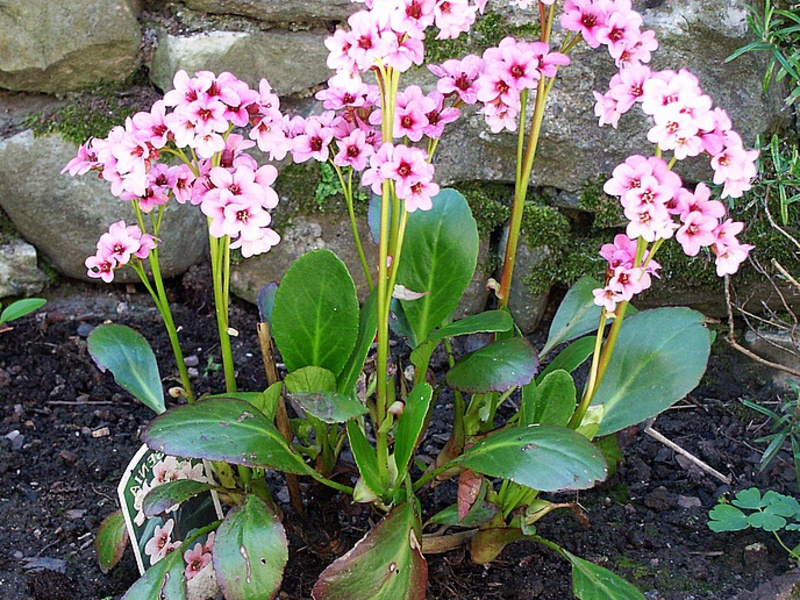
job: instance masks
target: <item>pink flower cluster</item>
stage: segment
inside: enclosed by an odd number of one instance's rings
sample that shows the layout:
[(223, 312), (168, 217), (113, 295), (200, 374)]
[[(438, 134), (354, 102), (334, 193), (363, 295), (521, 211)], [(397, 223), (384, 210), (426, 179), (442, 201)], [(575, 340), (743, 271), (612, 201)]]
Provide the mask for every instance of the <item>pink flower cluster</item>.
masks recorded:
[[(616, 251), (605, 245), (600, 254), (609, 261), (608, 282), (604, 290), (595, 290), (596, 302), (612, 313), (617, 302), (630, 300), (633, 295), (648, 288), (651, 280), (641, 272), (641, 265), (646, 263), (646, 256), (637, 265), (634, 261), (637, 237), (649, 243), (675, 237), (687, 255), (696, 256), (702, 247), (710, 247), (716, 256), (716, 269), (719, 276), (735, 273), (753, 246), (739, 242), (736, 237), (744, 225), (725, 218), (726, 212), (724, 205), (719, 200), (711, 200), (709, 187), (700, 182), (693, 191), (684, 188), (679, 176), (671, 170), (662, 158), (633, 155), (614, 169), (612, 178), (604, 186), (605, 193), (620, 197), (626, 218), (630, 220), (625, 235), (618, 235), (615, 241)], [(656, 268), (651, 263), (649, 272)]]
[(109, 227), (109, 231), (101, 235), (98, 241), (96, 254), (87, 258), (85, 264), (89, 277), (102, 279), (105, 283), (110, 283), (114, 277), (114, 270), (128, 263), (132, 257), (143, 260), (148, 256), (150, 251), (157, 246), (157, 240), (151, 235), (143, 233), (137, 225), (126, 226), (125, 221), (119, 221), (114, 223)]
[(366, 7), (370, 10), (356, 12), (348, 18), (348, 29), (341, 29), (325, 42), (331, 52), (327, 63), (331, 69), (365, 72), (374, 67), (390, 67), (400, 72), (408, 70), (412, 64), (419, 65), (423, 62), (425, 30), (432, 25), (438, 27), (437, 39), (452, 39), (469, 30), (476, 18), (476, 14), (484, 10), (487, 0), (365, 0)]
[(451, 59), (439, 66), (433, 65), (428, 68), (439, 78), (437, 89), (443, 94), (456, 96), (460, 102), (471, 105), (480, 102), (482, 106), (481, 112), (494, 134), (504, 129), (516, 131), (518, 117), (521, 111), (521, 92), (526, 89), (535, 89), (542, 77), (555, 78), (558, 67), (568, 65), (570, 61), (566, 55), (550, 51), (550, 47), (542, 42), (521, 42), (509, 36), (503, 39), (497, 47), (487, 49), (481, 58), (471, 54), (461, 60)]
[[(193, 78), (181, 70), (174, 77), (174, 88), (148, 112), (140, 112), (113, 129), (105, 139), (91, 139), (79, 149), (78, 155), (63, 168), (73, 176), (95, 170), (110, 183), (112, 193), (123, 200), (132, 202), (145, 214), (165, 205), (172, 196), (177, 202), (197, 205), (211, 219), (210, 234), (217, 237), (229, 236), (233, 239), (232, 248), (240, 248), (245, 257), (265, 252), (279, 241), (278, 235), (268, 226), (271, 222), (269, 211), (277, 206), (278, 198), (271, 186), (277, 175), (276, 169), (269, 165), (261, 167), (244, 150), (257, 145), (268, 150), (273, 158), (283, 158), (291, 145), (285, 136), (286, 120), (280, 112), (278, 99), (264, 79), (257, 92), (229, 73), (197, 72)], [(123, 249), (121, 253), (108, 251), (110, 241), (98, 246), (98, 255), (87, 260), (88, 275), (112, 281), (114, 268), (125, 264), (130, 254), (144, 259), (155, 244), (139, 230), (140, 247), (125, 254), (134, 233), (130, 227), (123, 232), (119, 227), (110, 231), (113, 243)], [(184, 162), (171, 166), (159, 161), (165, 153), (179, 155)], [(252, 125), (249, 140), (230, 131)]]

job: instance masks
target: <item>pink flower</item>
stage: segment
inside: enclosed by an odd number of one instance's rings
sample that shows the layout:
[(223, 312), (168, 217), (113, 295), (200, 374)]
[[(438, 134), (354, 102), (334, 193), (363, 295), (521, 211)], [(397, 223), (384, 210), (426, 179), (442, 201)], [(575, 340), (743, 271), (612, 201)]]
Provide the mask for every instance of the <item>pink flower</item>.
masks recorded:
[(469, 31), (476, 18), (476, 13), (479, 9), (478, 5), (474, 7), (469, 5), (468, 0), (438, 0), (434, 9), (435, 26), (440, 30), (435, 39), (456, 39), (461, 33)]
[(412, 141), (416, 142), (421, 140), (424, 134), (424, 130), (429, 124), (427, 114), (436, 110), (436, 101), (424, 95), (420, 87), (416, 85), (411, 85), (403, 91), (398, 93), (394, 116), (394, 138), (400, 138), (407, 137)]
[(162, 559), (180, 544), (171, 541), (172, 532), (175, 524), (173, 519), (168, 519), (163, 527), (157, 525), (153, 536), (147, 543), (144, 550), (146, 555), (150, 556), (150, 564), (152, 565)]
[(334, 130), (330, 127), (323, 123), (322, 117), (311, 117), (306, 121), (304, 132), (296, 136), (292, 141), (292, 155), (295, 162), (304, 162), (312, 158), (321, 162), (327, 161), (329, 156), (329, 145), (334, 137)]
[(717, 219), (697, 211), (694, 211), (689, 213), (683, 221), (683, 225), (678, 229), (675, 235), (676, 239), (681, 245), (685, 253), (689, 256), (696, 256), (699, 252), (701, 247), (706, 247), (711, 245), (715, 240), (714, 230), (719, 224)]
[(606, 25), (607, 10), (610, 6), (610, 2), (596, 2), (592, 0), (566, 0), (560, 20), (562, 27), (571, 31), (580, 32), (584, 39), (591, 48), (598, 48), (601, 42), (597, 38), (598, 30)]
[(87, 275), (91, 278), (98, 278), (107, 283), (111, 283), (114, 278), (114, 271), (116, 264), (113, 258), (99, 254), (89, 257), (84, 261), (87, 268)]
[(349, 166), (358, 171), (364, 171), (369, 157), (373, 152), (372, 147), (366, 143), (366, 133), (360, 129), (355, 129), (349, 135), (342, 139), (336, 141), (338, 151), (334, 158), (334, 163), (341, 167)]
[(203, 544), (198, 542), (193, 548), (185, 551), (183, 557), (186, 564), (185, 571), (186, 580), (189, 581), (207, 565), (211, 564), (212, 560), (212, 554), (205, 551)]
[(429, 65), (428, 69), (438, 77), (437, 90), (446, 96), (452, 94), (457, 94), (458, 98), (466, 104), (471, 105), (476, 103), (478, 90), (477, 81), (485, 66), (483, 59), (475, 55), (467, 55), (462, 60), (450, 59), (445, 61), (441, 66)]

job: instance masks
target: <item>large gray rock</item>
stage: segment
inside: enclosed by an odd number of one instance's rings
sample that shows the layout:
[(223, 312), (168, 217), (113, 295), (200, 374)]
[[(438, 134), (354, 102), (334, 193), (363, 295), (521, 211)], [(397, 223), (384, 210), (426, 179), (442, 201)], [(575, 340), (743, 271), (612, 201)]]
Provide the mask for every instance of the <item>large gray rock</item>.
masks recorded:
[(363, 6), (353, 3), (349, 0), (293, 0), (289, 3), (285, 0), (230, 0), (223, 2), (216, 0), (184, 0), (185, 5), (190, 9), (214, 14), (229, 14), (240, 15), (266, 21), (342, 20)]
[(158, 37), (158, 47), (155, 53), (151, 69), (151, 77), (154, 84), (163, 90), (171, 89), (174, 73), (184, 68), (191, 76), (196, 70), (206, 69), (216, 72), (229, 71), (256, 88), (261, 78), (267, 78), (274, 89), (281, 95), (303, 92), (327, 80), (332, 75), (326, 64), (328, 52), (323, 43), (328, 32), (298, 32), (272, 31), (262, 32), (213, 31), (180, 37), (162, 32)]
[(0, 87), (21, 91), (56, 93), (82, 89), (100, 81), (113, 81), (123, 79), (138, 67), (137, 57), (142, 35), (130, 3), (125, 0), (11, 0), (0, 3)]
[(20, 239), (14, 239), (4, 243), (0, 242), (0, 298), (11, 296), (29, 296), (40, 292), (47, 282), (47, 276), (37, 267), (37, 256), (36, 249), (31, 245)]
[[(27, 130), (0, 142), (0, 163), (6, 166), (0, 172), (0, 205), (22, 235), (48, 257), (60, 272), (70, 277), (87, 279), (84, 259), (96, 252), (96, 241), (112, 222), (122, 219), (133, 224), (135, 219), (130, 203), (121, 201), (111, 195), (108, 182), (90, 174), (73, 178), (66, 174), (60, 175), (61, 168), (76, 154), (76, 147), (56, 134), (35, 139), (31, 131)], [(172, 202), (167, 209), (160, 237), (164, 242), (160, 249), (161, 268), (165, 276), (180, 274), (204, 255), (206, 219), (197, 208)], [(120, 281), (137, 281), (135, 273), (129, 269), (123, 269), (117, 274)]]
[[(726, 64), (725, 58), (752, 39), (748, 33), (746, 19), (748, 0), (674, 0), (644, 11), (645, 27), (656, 31), (661, 47), (653, 54), (652, 67), (658, 70), (687, 68), (697, 75), (705, 92), (730, 114), (735, 129), (741, 133), (746, 144), (753, 144), (757, 135), (784, 121), (786, 116), (782, 109), (782, 92), (778, 87), (763, 95), (761, 84), (766, 64), (764, 54), (750, 53)], [(602, 48), (594, 52), (581, 45), (571, 54), (572, 64), (561, 70), (550, 96), (531, 184), (570, 190), (578, 190), (584, 182), (600, 173), (609, 173), (630, 154), (651, 152), (652, 144), (645, 139), (650, 122), (638, 107), (622, 117), (618, 131), (608, 126), (599, 129), (594, 112), (593, 90), (605, 92), (616, 69), (612, 60)], [(452, 128), (437, 150), (437, 176), (446, 181), (482, 179), (513, 181), (516, 134), (491, 134), (480, 115), (470, 114)], [(676, 165), (676, 170), (690, 181), (709, 176), (708, 156), (702, 157)]]

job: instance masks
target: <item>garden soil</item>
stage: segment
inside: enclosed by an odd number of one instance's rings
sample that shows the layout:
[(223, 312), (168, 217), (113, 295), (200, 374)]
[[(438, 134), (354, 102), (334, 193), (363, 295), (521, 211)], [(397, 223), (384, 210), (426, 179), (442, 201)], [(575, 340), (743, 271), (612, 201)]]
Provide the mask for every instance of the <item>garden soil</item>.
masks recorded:
[[(13, 323), (14, 327), (0, 336), (0, 600), (83, 600), (119, 598), (138, 576), (131, 551), (108, 575), (100, 571), (92, 545), (100, 520), (117, 509), (116, 487), (126, 465), (141, 444), (138, 436), (152, 415), (95, 366), (86, 349), (86, 337), (94, 327), (108, 321), (129, 325), (144, 335), (155, 347), (165, 386), (177, 385), (176, 373), (160, 318), (141, 288), (62, 283), (45, 292), (50, 302), (39, 312)], [(798, 491), (788, 451), (762, 474), (757, 467), (764, 444), (754, 441), (769, 432), (762, 419), (742, 406), (741, 399), (772, 403), (778, 398), (769, 373), (733, 351), (718, 337), (707, 375), (695, 391), (657, 419), (652, 428), (732, 479), (730, 486), (702, 471), (637, 427), (621, 435), (624, 457), (615, 475), (592, 491), (556, 495), (559, 501), (578, 501), (582, 512), (580, 520), (568, 511), (546, 517), (537, 531), (571, 552), (609, 568), (637, 585), (649, 600), (762, 600), (783, 598), (796, 578), (786, 554), (771, 535), (761, 531), (714, 534), (707, 528), (707, 514), (721, 496), (753, 485), (794, 495)], [(572, 597), (569, 565), (549, 550), (528, 541), (510, 544), (490, 566), (475, 565), (464, 548), (429, 557), (429, 599), (567, 600)], [(319, 573), (336, 556), (354, 544), (381, 515), (336, 496), (310, 489), (309, 518), (298, 524), (287, 505), (290, 557), (279, 599), (306, 599)], [(207, 275), (195, 269), (169, 286), (183, 344), (199, 393), (223, 389), (219, 349)], [(261, 390), (266, 386), (255, 329), (258, 314), (253, 306), (234, 301), (230, 325), (240, 333), (233, 339), (239, 389)], [(431, 454), (446, 440), (449, 407), (444, 397), (434, 410), (430, 434), (420, 447)], [(453, 484), (444, 484), (422, 495), (425, 518), (455, 501)], [(286, 498), (281, 478), (273, 479), (277, 499)], [(791, 546), (800, 541), (789, 534)]]

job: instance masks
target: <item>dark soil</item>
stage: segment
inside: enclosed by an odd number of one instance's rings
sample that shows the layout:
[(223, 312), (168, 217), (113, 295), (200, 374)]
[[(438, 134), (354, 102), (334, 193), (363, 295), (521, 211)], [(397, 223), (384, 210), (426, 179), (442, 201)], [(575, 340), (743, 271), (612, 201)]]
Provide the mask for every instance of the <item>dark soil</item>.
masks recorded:
[[(4, 538), (0, 550), (0, 598), (45, 600), (119, 598), (138, 576), (131, 552), (106, 576), (99, 570), (93, 548), (94, 534), (101, 520), (117, 508), (116, 486), (125, 466), (141, 443), (137, 437), (152, 414), (117, 387), (109, 373), (100, 373), (86, 351), (86, 337), (92, 328), (108, 320), (133, 326), (154, 345), (167, 388), (177, 377), (160, 317), (140, 289), (90, 286), (72, 283), (51, 290), (49, 304), (38, 314), (15, 322), (13, 331), (0, 334), (0, 521)], [(576, 554), (610, 568), (638, 586), (650, 600), (669, 600), (754, 598), (752, 589), (787, 572), (793, 565), (772, 537), (762, 532), (714, 534), (706, 527), (708, 511), (722, 494), (754, 485), (793, 494), (798, 492), (788, 453), (764, 474), (757, 471), (762, 445), (754, 442), (761, 421), (739, 403), (742, 398), (763, 402), (776, 399), (768, 375), (718, 340), (706, 378), (690, 397), (656, 419), (655, 429), (734, 480), (730, 487), (697, 469), (640, 430), (625, 433), (624, 460), (615, 476), (593, 491), (563, 496), (565, 500), (578, 500), (588, 518), (588, 528), (570, 514), (549, 515), (538, 532)], [(464, 549), (429, 557), (429, 599), (522, 599), (563, 600), (572, 597), (569, 566), (550, 551), (532, 543), (519, 542), (507, 547), (495, 562), (486, 567), (473, 564)], [(316, 577), (331, 560), (320, 555), (346, 551), (379, 516), (335, 498), (322, 499), (310, 513), (337, 514), (342, 533), (319, 544), (313, 518), (302, 527), (288, 521), (291, 549), (281, 599), (307, 599)], [(197, 357), (197, 392), (223, 389), (212, 309), (205, 277), (197, 271), (169, 285), (186, 355)], [(233, 302), (231, 324), (241, 334), (233, 340), (240, 389), (263, 389), (266, 385), (255, 332), (256, 310), (248, 304)], [(422, 498), (427, 517), (453, 501), (453, 489), (445, 484)], [(439, 446), (445, 431), (435, 431), (422, 448)], [(448, 409), (438, 405), (432, 423), (444, 423)], [(318, 526), (330, 534), (330, 522)]]

